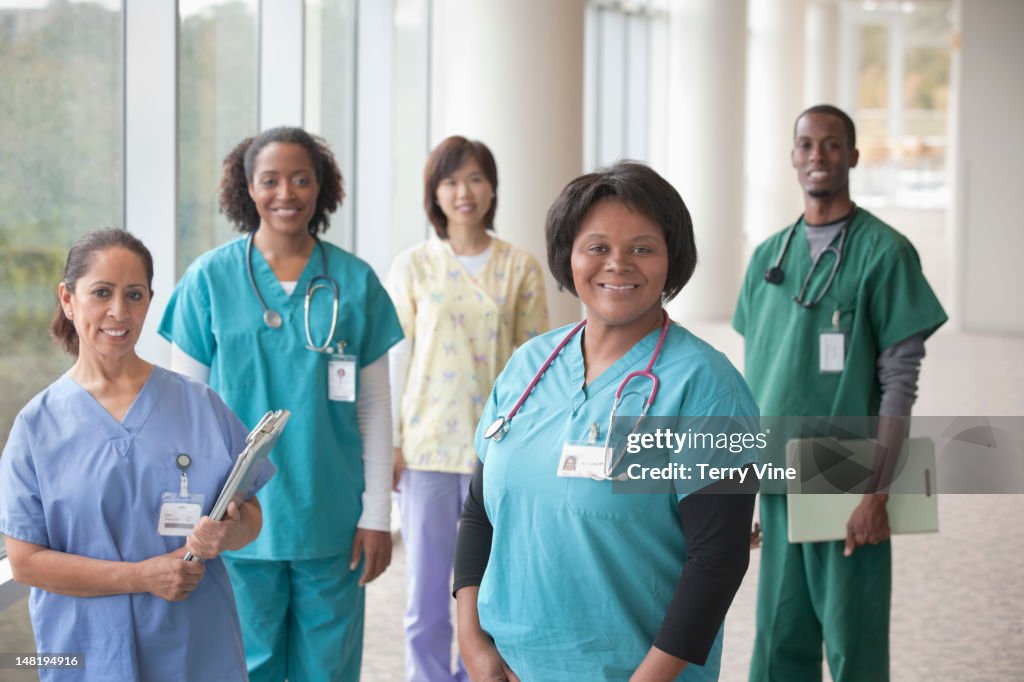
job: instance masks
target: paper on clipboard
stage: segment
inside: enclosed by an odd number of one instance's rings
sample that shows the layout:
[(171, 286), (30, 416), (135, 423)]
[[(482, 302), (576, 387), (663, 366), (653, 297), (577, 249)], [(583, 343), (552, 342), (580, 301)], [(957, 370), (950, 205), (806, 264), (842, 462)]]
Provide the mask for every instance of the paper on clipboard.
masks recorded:
[[(238, 457), (208, 517), (215, 521), (220, 521), (226, 512), (228, 505), (233, 499), (240, 498), (249, 487), (256, 472), (256, 465), (268, 457), (272, 449), (290, 416), (290, 411), (284, 409), (275, 411), (267, 412), (257, 425), (246, 438), (246, 447)], [(190, 561), (198, 560), (188, 551), (183, 560)]]
[[(788, 481), (787, 514), (789, 542), (795, 543), (843, 540), (846, 536), (846, 523), (861, 500), (867, 484), (867, 476), (857, 476), (857, 471), (868, 472), (873, 466), (876, 444), (869, 440), (793, 439), (787, 445), (787, 462), (798, 471), (797, 479)], [(891, 534), (938, 532), (938, 498), (936, 492), (936, 462), (934, 444), (930, 438), (907, 438), (900, 456), (898, 471), (890, 486), (887, 510)], [(842, 478), (864, 479), (845, 494), (833, 482)], [(834, 472), (830, 483), (828, 472)]]

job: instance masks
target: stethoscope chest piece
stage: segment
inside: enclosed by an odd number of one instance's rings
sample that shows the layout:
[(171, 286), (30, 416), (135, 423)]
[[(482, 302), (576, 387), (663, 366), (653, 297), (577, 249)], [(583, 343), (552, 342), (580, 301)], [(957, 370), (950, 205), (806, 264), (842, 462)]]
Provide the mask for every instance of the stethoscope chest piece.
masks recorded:
[(485, 439), (492, 439), (496, 441), (501, 441), (509, 430), (510, 423), (504, 416), (500, 416), (490, 424), (484, 432)]
[(781, 284), (784, 280), (784, 272), (780, 266), (773, 266), (766, 271), (764, 277), (766, 282), (776, 285)]
[(282, 325), (282, 318), (275, 310), (267, 308), (263, 314), (263, 320), (266, 326), (272, 329), (279, 329)]

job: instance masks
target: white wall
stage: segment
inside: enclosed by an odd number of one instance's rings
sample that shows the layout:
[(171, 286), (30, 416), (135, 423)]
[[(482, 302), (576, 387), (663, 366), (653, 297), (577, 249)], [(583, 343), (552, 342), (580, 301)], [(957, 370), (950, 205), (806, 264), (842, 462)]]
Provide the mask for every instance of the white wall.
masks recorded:
[(960, 45), (954, 70), (959, 85), (953, 123), (955, 151), (952, 162), (956, 183), (951, 210), (954, 268), (954, 316), (965, 331), (1024, 334), (1024, 308), (1019, 299), (1024, 286), (1024, 269), (1021, 255), (1024, 251), (1024, 214), (1020, 209), (1021, 163), (1024, 158), (1024, 81), (1019, 72), (1024, 60), (1024, 3), (1019, 0), (968, 0), (957, 3)]

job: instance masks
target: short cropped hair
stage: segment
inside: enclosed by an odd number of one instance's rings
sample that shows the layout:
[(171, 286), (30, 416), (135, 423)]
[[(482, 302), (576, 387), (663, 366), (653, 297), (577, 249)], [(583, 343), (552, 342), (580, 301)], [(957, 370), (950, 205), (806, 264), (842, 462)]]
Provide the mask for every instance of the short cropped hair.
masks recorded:
[(577, 296), (572, 274), (571, 261), (573, 243), (588, 213), (601, 200), (610, 197), (616, 198), (632, 210), (645, 214), (662, 229), (668, 252), (668, 271), (662, 297), (665, 302), (674, 298), (691, 278), (697, 263), (697, 253), (691, 216), (679, 193), (663, 177), (646, 165), (632, 161), (620, 161), (610, 166), (579, 177), (569, 183), (555, 200), (547, 213), (546, 228), (547, 259), (550, 271), (560, 286)]
[(248, 190), (253, 181), (256, 159), (260, 151), (271, 143), (295, 144), (304, 148), (310, 157), (319, 187), (316, 208), (308, 226), (309, 233), (313, 235), (326, 231), (329, 226), (329, 217), (341, 204), (345, 196), (341, 174), (334, 156), (324, 139), (313, 135), (300, 128), (288, 127), (277, 127), (265, 131), (256, 136), (244, 139), (226, 156), (222, 164), (222, 177), (220, 185), (220, 210), (236, 227), (239, 232), (252, 232), (259, 228), (260, 221), (259, 214)]
[[(146, 274), (149, 293), (152, 298), (152, 285), (154, 273), (154, 265), (151, 253), (141, 240), (123, 229), (108, 228), (89, 231), (79, 238), (69, 250), (61, 281), (67, 290), (73, 293), (79, 279), (87, 273), (92, 265), (95, 254), (113, 248), (123, 248), (133, 253), (140, 259)], [(49, 327), (51, 338), (69, 355), (77, 357), (79, 353), (79, 337), (72, 321), (68, 318), (59, 299)]]
[(833, 116), (841, 120), (845, 129), (848, 149), (856, 149), (856, 134), (855, 125), (851, 117), (845, 112), (834, 105), (824, 104), (820, 104), (808, 108), (801, 113), (794, 121), (794, 139), (796, 135), (797, 126), (800, 119), (809, 114), (823, 114)]
[(451, 175), (469, 158), (476, 160), (495, 193), (488, 211), (483, 220), (486, 229), (492, 229), (497, 206), (498, 179), (495, 160), (490, 150), (484, 143), (459, 136), (450, 136), (441, 142), (429, 155), (424, 168), (424, 194), (423, 205), (428, 218), (438, 236), (442, 239), (448, 239), (447, 218), (436, 201), (437, 188), (443, 180)]

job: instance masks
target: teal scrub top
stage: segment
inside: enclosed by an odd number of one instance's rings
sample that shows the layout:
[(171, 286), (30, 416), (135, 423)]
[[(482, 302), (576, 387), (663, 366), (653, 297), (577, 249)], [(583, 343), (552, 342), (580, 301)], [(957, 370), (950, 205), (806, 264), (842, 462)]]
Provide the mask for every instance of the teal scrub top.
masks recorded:
[[(859, 207), (849, 226), (840, 268), (827, 294), (814, 308), (806, 309), (794, 301), (812, 264), (803, 221), (798, 225), (782, 265), (786, 279), (777, 286), (764, 281), (764, 273), (777, 262), (788, 228), (769, 238), (754, 251), (731, 324), (745, 339), (745, 376), (764, 416), (877, 416), (882, 393), (876, 363), (882, 351), (914, 335), (929, 336), (948, 319), (923, 273), (917, 251), (903, 235)], [(819, 364), (820, 332), (832, 329), (834, 312), (838, 311), (839, 328), (846, 333), (844, 370), (837, 373), (822, 373)], [(821, 291), (834, 263), (834, 254), (824, 254), (813, 276), (806, 298), (811, 300)]]
[[(502, 441), (484, 440), (482, 433), (497, 415), (506, 415), (547, 357), (571, 327), (565, 327), (533, 339), (516, 351), (495, 383), (478, 428), (474, 445), (484, 461), (484, 505), (494, 530), (489, 561), (479, 590), (478, 605), (481, 624), (513, 671), (523, 680), (627, 679), (653, 644), (687, 558), (686, 542), (679, 523), (677, 501), (682, 495), (612, 493), (612, 482), (555, 476), (564, 442), (583, 441), (592, 423), (599, 423), (603, 436), (616, 390), (627, 373), (645, 368), (661, 330), (650, 333), (586, 388), (580, 333), (563, 349), (526, 400)], [(685, 329), (673, 324), (653, 370), (661, 386), (648, 416), (741, 416), (748, 429), (757, 430), (757, 407), (743, 379), (723, 355)], [(679, 680), (717, 680), (723, 638), (721, 630), (704, 666), (689, 665)], [(756, 459), (758, 454), (749, 450), (729, 456), (736, 467)], [(647, 396), (649, 382), (639, 380), (629, 388)]]
[[(353, 535), (362, 510), (361, 496), (364, 489), (362, 443), (356, 416), (356, 403), (328, 400), (328, 355), (308, 350), (303, 316), (306, 287), (312, 277), (323, 274), (319, 250), (315, 247), (291, 295), (287, 295), (258, 248), (252, 250), (253, 275), (266, 304), (282, 316), (283, 326), (272, 330), (262, 322), (263, 311), (246, 275), (246, 239), (242, 237), (200, 256), (186, 271), (169, 301), (158, 332), (193, 358), (210, 367), (210, 384), (247, 425), (254, 426), (267, 410), (287, 408), (293, 413), (270, 457), (279, 472), (258, 496), (263, 508), (263, 529), (254, 542), (230, 556), (249, 559), (294, 560), (323, 558), (351, 552)], [(328, 273), (338, 283), (340, 303), (334, 343), (345, 342), (345, 354), (355, 355), (360, 369), (376, 361), (403, 336), (392, 302), (368, 264), (329, 243), (325, 243)], [(311, 305), (310, 322), (313, 341), (321, 345), (330, 328), (333, 299), (329, 288), (316, 291)]]

